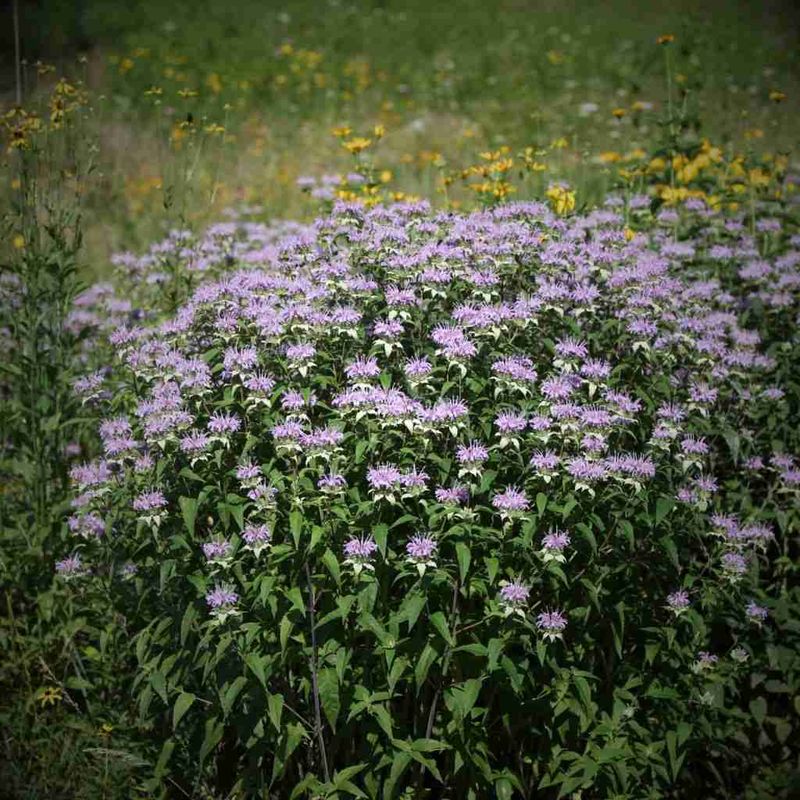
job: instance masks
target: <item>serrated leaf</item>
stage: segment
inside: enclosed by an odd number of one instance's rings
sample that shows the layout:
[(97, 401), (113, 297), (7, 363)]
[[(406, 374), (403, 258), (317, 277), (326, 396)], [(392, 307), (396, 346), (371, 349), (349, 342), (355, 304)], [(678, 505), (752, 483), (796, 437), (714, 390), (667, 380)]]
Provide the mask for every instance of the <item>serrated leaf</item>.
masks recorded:
[(267, 701), (269, 719), (277, 731), (281, 731), (281, 720), (284, 703), (284, 699), (282, 694), (268, 694)]
[(302, 512), (296, 509), (290, 512), (289, 517), (289, 524), (290, 530), (294, 543), (296, 549), (299, 549), (304, 521), (304, 517)]
[(267, 689), (266, 676), (261, 656), (255, 653), (251, 652), (246, 655), (244, 660), (246, 664), (256, 677), (264, 689)]
[(384, 524), (380, 524), (375, 526), (372, 530), (373, 537), (379, 549), (381, 556), (385, 558), (387, 546), (388, 532), (388, 527)]
[(436, 650), (428, 644), (426, 644), (414, 668), (415, 674), (415, 681), (418, 689), (422, 686), (426, 679), (430, 668), (437, 656)]
[(469, 546), (462, 542), (458, 542), (456, 545), (456, 554), (459, 567), (459, 573), (461, 582), (464, 583), (465, 580), (468, 573), (471, 560), (471, 552)]
[(409, 631), (413, 628), (426, 602), (425, 596), (418, 594), (410, 594), (403, 603), (399, 615), (400, 620), (405, 619), (408, 623)]
[(185, 692), (181, 692), (176, 701), (173, 708), (173, 729), (174, 731), (183, 717), (195, 701), (196, 697), (193, 693)]
[(392, 755), (391, 766), (389, 774), (383, 788), (383, 800), (394, 800), (397, 784), (411, 762), (413, 758), (409, 752), (395, 751)]
[(150, 677), (150, 684), (165, 704), (168, 704), (168, 698), (166, 686), (166, 679), (163, 673), (159, 671), (154, 671)]
[(226, 686), (221, 694), (221, 704), (224, 716), (227, 717), (231, 710), (239, 694), (247, 683), (247, 678), (243, 676), (239, 676)]
[(339, 562), (335, 555), (330, 549), (326, 549), (321, 558), (323, 565), (327, 568), (337, 585), (337, 586), (341, 586), (341, 571)]
[(470, 679), (465, 682), (457, 686), (453, 686), (445, 692), (445, 702), (447, 706), (451, 711), (456, 719), (461, 720), (465, 719), (475, 704), (479, 695), (482, 684), (481, 680), (477, 679)]
[(224, 731), (224, 727), (221, 721), (216, 717), (212, 717), (206, 720), (204, 737), (199, 752), (199, 759), (201, 764), (210, 753), (217, 745), (221, 739)]
[(185, 526), (190, 536), (194, 536), (196, 519), (198, 508), (198, 499), (181, 496), (179, 499), (179, 504)]
[(335, 669), (331, 668), (324, 668), (319, 671), (317, 679), (318, 684), (320, 701), (324, 712), (332, 730), (336, 731), (336, 722), (339, 715), (341, 703), (340, 699), (339, 684), (338, 677)]
[(430, 616), (430, 621), (433, 627), (448, 644), (452, 646), (454, 643), (451, 632), (448, 625), (447, 620), (443, 612), (439, 611)]

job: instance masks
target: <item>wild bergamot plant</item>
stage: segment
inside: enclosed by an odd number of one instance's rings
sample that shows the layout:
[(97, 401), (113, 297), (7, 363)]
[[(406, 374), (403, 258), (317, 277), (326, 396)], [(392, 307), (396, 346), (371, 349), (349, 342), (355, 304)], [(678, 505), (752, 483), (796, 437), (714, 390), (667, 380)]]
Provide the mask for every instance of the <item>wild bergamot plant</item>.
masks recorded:
[(95, 582), (109, 594), (135, 640), (138, 665), (134, 686), (140, 722), (167, 737), (155, 775), (190, 775), (247, 797), (486, 797), (563, 796), (582, 789), (585, 797), (662, 797), (678, 779), (685, 758), (723, 740), (729, 704), (749, 679), (749, 659), (771, 632), (771, 609), (789, 574), (800, 471), (775, 434), (790, 419), (786, 387), (798, 307), (800, 240), (766, 216), (757, 230), (696, 200), (656, 213), (636, 195), (584, 215), (558, 217), (541, 203), (518, 203), (470, 214), (436, 213), (422, 201), (368, 209), (339, 202), (330, 215), (275, 239), (265, 225), (227, 221), (196, 243), (176, 234), (146, 257), (120, 260), (148, 293), (170, 283), (166, 263), (192, 277), (188, 300), (164, 321), (122, 324), (111, 335), (114, 361), (79, 390), (104, 406), (101, 458), (74, 468), (73, 546), (56, 570), (78, 592)]

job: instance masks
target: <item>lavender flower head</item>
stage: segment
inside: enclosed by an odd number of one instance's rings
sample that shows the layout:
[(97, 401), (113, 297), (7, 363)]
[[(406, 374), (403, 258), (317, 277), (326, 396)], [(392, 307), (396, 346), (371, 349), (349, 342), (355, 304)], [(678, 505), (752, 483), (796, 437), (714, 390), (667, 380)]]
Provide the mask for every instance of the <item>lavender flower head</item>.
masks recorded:
[(436, 567), (435, 557), (438, 546), (436, 542), (432, 537), (422, 534), (415, 534), (406, 544), (406, 550), (407, 560), (416, 566), (420, 574), (423, 575), (427, 567)]
[(568, 533), (560, 530), (552, 530), (542, 538), (542, 545), (541, 556), (545, 562), (553, 560), (559, 562), (565, 562), (566, 558), (563, 553), (564, 549), (569, 545), (571, 540)]
[(745, 608), (745, 612), (749, 620), (759, 625), (767, 619), (769, 614), (767, 609), (753, 601), (750, 601)]
[(459, 445), (456, 451), (456, 457), (460, 467), (458, 475), (461, 477), (466, 474), (470, 474), (479, 477), (481, 472), (480, 466), (489, 458), (489, 450), (482, 444), (473, 440), (469, 445)]
[(492, 499), (492, 505), (501, 515), (505, 519), (510, 519), (523, 513), (529, 509), (529, 501), (523, 492), (514, 487), (509, 487), (502, 492), (495, 495)]
[(736, 581), (746, 573), (748, 566), (746, 558), (742, 554), (735, 552), (728, 552), (723, 554), (721, 561), (723, 571), (727, 578), (732, 581)]
[(509, 616), (514, 614), (524, 619), (525, 613), (525, 607), (527, 606), (530, 593), (530, 589), (518, 579), (514, 581), (506, 582), (501, 587), (499, 594), (499, 600), (504, 615)]
[(227, 584), (217, 585), (217, 586), (206, 594), (206, 602), (210, 609), (212, 615), (219, 624), (230, 616), (234, 616), (237, 612), (236, 605), (239, 599), (239, 595)]
[(332, 495), (342, 493), (347, 487), (347, 481), (341, 474), (331, 473), (322, 476), (317, 482), (317, 487), (325, 494)]
[(207, 542), (202, 545), (203, 552), (208, 562), (218, 564), (224, 564), (231, 555), (232, 547), (230, 541), (218, 539)]
[(271, 531), (268, 525), (262, 524), (260, 525), (247, 525), (242, 532), (242, 539), (244, 542), (244, 548), (253, 552), (257, 558), (261, 553), (271, 545)]
[(689, 607), (690, 601), (688, 593), (684, 590), (678, 590), (668, 595), (666, 601), (666, 607), (678, 616)]
[(357, 577), (363, 569), (374, 570), (374, 565), (371, 563), (378, 548), (377, 544), (372, 536), (362, 536), (360, 537), (352, 537), (347, 540), (343, 546), (343, 550), (345, 557), (344, 563), (352, 566)]
[(562, 611), (557, 610), (541, 612), (537, 617), (536, 622), (537, 627), (547, 641), (555, 640), (561, 638), (567, 625), (567, 620)]
[(240, 429), (241, 425), (241, 420), (234, 414), (217, 411), (210, 416), (207, 426), (208, 430), (212, 433), (222, 435), (234, 433)]
[(57, 562), (55, 566), (57, 574), (64, 579), (69, 579), (81, 576), (86, 573), (79, 554), (76, 553), (66, 558)]
[(133, 509), (141, 514), (141, 519), (145, 520), (148, 524), (158, 527), (163, 518), (166, 516), (165, 508), (167, 505), (167, 500), (161, 491), (153, 490), (141, 494), (134, 498), (132, 505)]

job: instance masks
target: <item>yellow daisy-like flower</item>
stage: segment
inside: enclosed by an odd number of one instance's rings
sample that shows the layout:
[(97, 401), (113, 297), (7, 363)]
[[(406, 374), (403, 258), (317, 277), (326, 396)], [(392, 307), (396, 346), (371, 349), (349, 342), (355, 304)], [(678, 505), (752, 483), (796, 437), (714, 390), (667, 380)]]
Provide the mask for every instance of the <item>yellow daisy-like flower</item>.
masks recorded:
[(672, 34), (665, 34), (660, 36), (656, 40), (657, 45), (666, 45), (672, 43), (676, 37)]
[(46, 705), (53, 705), (63, 700), (63, 693), (60, 687), (48, 686), (40, 690), (38, 693), (37, 699), (42, 707)]
[(775, 103), (779, 103), (785, 100), (787, 96), (785, 93), (779, 90), (774, 89), (769, 92), (769, 99)]
[(358, 154), (365, 150), (372, 144), (372, 140), (364, 137), (355, 137), (353, 138), (342, 142), (344, 148), (353, 154)]

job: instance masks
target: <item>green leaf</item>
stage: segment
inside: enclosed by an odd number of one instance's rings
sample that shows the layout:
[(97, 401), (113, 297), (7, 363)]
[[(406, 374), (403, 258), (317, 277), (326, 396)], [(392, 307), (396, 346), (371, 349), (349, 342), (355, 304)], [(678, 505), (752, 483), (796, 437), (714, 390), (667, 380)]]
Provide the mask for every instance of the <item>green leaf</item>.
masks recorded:
[(655, 522), (657, 526), (659, 524), (675, 506), (675, 499), (668, 497), (659, 497), (656, 503)]
[(292, 605), (292, 608), (298, 611), (305, 616), (306, 611), (305, 604), (299, 586), (294, 586), (285, 592), (285, 595)]
[(363, 459), (365, 451), (369, 445), (369, 441), (364, 439), (361, 440), (356, 443), (354, 462), (356, 464), (361, 463)]
[(396, 751), (392, 755), (391, 768), (387, 779), (384, 784), (383, 791), (383, 800), (392, 800), (395, 796), (395, 790), (398, 782), (412, 760), (410, 752)]
[(290, 633), (293, 627), (293, 623), (288, 616), (284, 616), (281, 620), (279, 631), (279, 637), (282, 655), (285, 654), (287, 644)]
[(547, 495), (541, 492), (538, 492), (536, 498), (536, 504), (537, 510), (540, 516), (542, 516), (546, 509), (548, 501)]
[(244, 661), (256, 677), (261, 685), (266, 690), (267, 686), (266, 681), (266, 676), (263, 663), (261, 657), (255, 653), (249, 652), (245, 657)]
[(277, 751), (273, 760), (272, 783), (282, 774), (289, 759), (306, 734), (305, 729), (300, 723), (289, 723), (285, 728)]
[(462, 542), (458, 542), (456, 545), (456, 554), (459, 567), (459, 571), (461, 582), (464, 582), (468, 572), (471, 561), (471, 552), (468, 546)]
[(450, 749), (450, 745), (442, 741), (431, 739), (422, 738), (414, 740), (411, 744), (411, 748), (416, 751), (421, 752), (436, 752)]
[(475, 704), (479, 695), (482, 684), (481, 680), (473, 678), (468, 680), (460, 685), (452, 687), (445, 692), (445, 702), (447, 706), (457, 720), (461, 720), (465, 719)]
[(154, 671), (150, 677), (150, 683), (152, 687), (158, 694), (165, 704), (168, 704), (168, 698), (166, 686), (166, 679), (163, 673), (159, 671)]
[(749, 703), (750, 712), (757, 724), (762, 725), (767, 714), (767, 710), (768, 708), (766, 700), (762, 697), (757, 697)]
[(573, 676), (573, 682), (578, 692), (578, 696), (582, 706), (587, 713), (587, 714), (591, 712), (591, 689), (587, 680), (581, 676)]
[(187, 639), (193, 623), (197, 616), (197, 611), (194, 605), (189, 605), (184, 613), (181, 624), (180, 633), (180, 640), (181, 646), (185, 645)]
[(247, 683), (247, 678), (243, 676), (237, 676), (224, 690), (221, 694), (221, 703), (224, 716), (227, 717), (231, 710), (239, 694)]
[(439, 611), (430, 616), (430, 622), (439, 634), (449, 645), (453, 645), (454, 641), (445, 616), (443, 612)]
[(154, 769), (154, 777), (160, 779), (166, 772), (166, 768), (175, 746), (176, 742), (172, 739), (168, 739), (163, 745), (158, 759)]
[(335, 669), (331, 668), (324, 668), (319, 671), (317, 680), (318, 684), (320, 700), (323, 710), (332, 730), (336, 731), (336, 722), (339, 715), (341, 703), (340, 698), (338, 677)]
[(677, 735), (675, 731), (667, 731), (666, 738), (667, 749), (671, 774), (673, 781), (677, 780), (679, 772), (685, 757), (685, 754), (678, 755), (677, 748)]
[(426, 644), (414, 668), (415, 674), (415, 681), (418, 689), (422, 686), (426, 679), (430, 668), (437, 656), (437, 652), (430, 644)]
[(593, 533), (590, 526), (582, 522), (576, 525), (575, 528), (584, 540), (586, 540), (592, 549), (593, 553), (597, 553), (597, 543), (596, 538)]
[(303, 513), (299, 510), (295, 509), (290, 512), (289, 517), (289, 524), (290, 530), (296, 549), (299, 549), (304, 520)]
[(205, 735), (199, 751), (199, 759), (201, 764), (209, 754), (217, 745), (221, 739), (224, 731), (224, 727), (221, 721), (216, 717), (211, 717), (206, 721), (205, 728)]
[(268, 710), (268, 715), (271, 722), (277, 731), (281, 731), (281, 719), (284, 702), (283, 694), (268, 694), (267, 700)]
[(181, 692), (174, 705), (173, 712), (173, 730), (175, 729), (180, 721), (194, 702), (196, 697), (193, 693), (185, 692)]
[(479, 493), (483, 493), (489, 490), (492, 486), (497, 475), (497, 471), (493, 470), (485, 470), (482, 475)]
[(378, 546), (381, 556), (385, 558), (387, 546), (388, 528), (386, 524), (379, 524), (374, 527), (372, 531), (374, 540)]
[(426, 602), (426, 597), (421, 594), (409, 594), (401, 607), (398, 617), (398, 621), (406, 620), (408, 623), (409, 631), (413, 628)]
[(321, 558), (323, 565), (327, 568), (337, 585), (337, 586), (341, 586), (341, 574), (339, 562), (334, 553), (330, 549), (326, 549)]
[(369, 709), (383, 731), (391, 740), (394, 736), (391, 716), (385, 706), (378, 704), (370, 706)]
[(495, 782), (495, 793), (498, 800), (512, 800), (513, 796), (513, 786), (510, 780), (506, 777), (502, 777)]
[(625, 520), (621, 520), (619, 523), (619, 528), (628, 545), (629, 549), (633, 549), (635, 540), (633, 527), (629, 521)]
[(190, 535), (194, 537), (195, 527), (195, 523), (199, 504), (197, 498), (193, 498), (181, 496), (179, 499), (179, 504), (184, 522), (186, 528)]

